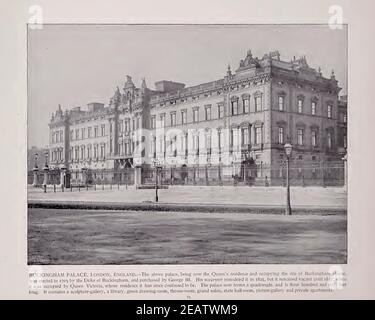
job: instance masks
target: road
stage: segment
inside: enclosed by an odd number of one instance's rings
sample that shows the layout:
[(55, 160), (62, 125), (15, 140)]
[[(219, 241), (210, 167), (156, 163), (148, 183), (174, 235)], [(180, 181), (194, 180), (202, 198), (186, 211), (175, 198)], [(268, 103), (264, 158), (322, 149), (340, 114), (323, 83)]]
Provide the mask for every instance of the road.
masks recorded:
[(28, 209), (28, 264), (81, 264), (85, 265), (116, 264), (267, 264), (310, 264), (314, 263), (331, 264), (346, 263), (347, 235), (346, 215), (298, 215), (292, 216), (237, 213), (195, 213), (109, 211), (50, 209)]

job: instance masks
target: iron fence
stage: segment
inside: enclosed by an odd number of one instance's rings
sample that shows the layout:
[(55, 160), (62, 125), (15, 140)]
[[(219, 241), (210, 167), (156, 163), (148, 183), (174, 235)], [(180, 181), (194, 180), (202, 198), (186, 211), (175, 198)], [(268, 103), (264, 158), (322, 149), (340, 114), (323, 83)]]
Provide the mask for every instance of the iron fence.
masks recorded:
[[(156, 184), (156, 175), (158, 175), (158, 185), (202, 185), (267, 186), (282, 186), (286, 184), (286, 167), (284, 162), (273, 166), (260, 164), (247, 166), (248, 165), (216, 166), (201, 166), (161, 167), (157, 169), (154, 167), (144, 167), (140, 168), (140, 179), (139, 183), (146, 186)], [(343, 186), (345, 182), (345, 170), (343, 162), (338, 161), (327, 163), (302, 163), (290, 165), (289, 173), (290, 183), (291, 186)], [(86, 187), (107, 186), (111, 188), (115, 185), (122, 186), (134, 185), (135, 179), (135, 168), (126, 168), (121, 170), (113, 170), (109, 169), (97, 170), (86, 169), (82, 170), (70, 170), (65, 173), (67, 179), (63, 184), (68, 187)], [(37, 185), (42, 185), (47, 173), (47, 185), (60, 185), (61, 174), (60, 170), (53, 170), (45, 172), (41, 170), (37, 172)], [(34, 171), (28, 172), (28, 183), (33, 185), (34, 179)]]

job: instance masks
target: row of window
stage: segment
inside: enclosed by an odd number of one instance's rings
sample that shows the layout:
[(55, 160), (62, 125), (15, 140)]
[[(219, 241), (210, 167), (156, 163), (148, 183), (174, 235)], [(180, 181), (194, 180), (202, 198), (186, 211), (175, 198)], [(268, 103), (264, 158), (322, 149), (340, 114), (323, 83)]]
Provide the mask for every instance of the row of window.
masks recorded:
[[(164, 113), (159, 115), (159, 119), (154, 116), (151, 117), (151, 123), (150, 125), (151, 129), (155, 129), (157, 126), (157, 119), (159, 122), (158, 127), (166, 127), (166, 114)], [(238, 100), (233, 100), (235, 101), (231, 101), (231, 115), (235, 115), (240, 114), (239, 109)], [(202, 120), (208, 121), (212, 119), (212, 106), (205, 106), (204, 113), (204, 119)], [(169, 126), (177, 126), (177, 112), (173, 110), (170, 114)], [(200, 121), (199, 116), (199, 107), (194, 107), (192, 110), (192, 119), (193, 123)], [(242, 108), (242, 113), (250, 113), (249, 105), (249, 99), (243, 99)], [(217, 110), (217, 118), (220, 119), (224, 117), (224, 105), (218, 103)], [(187, 109), (185, 109), (180, 111), (181, 124), (187, 124)], [(255, 97), (256, 105), (256, 111), (261, 111), (261, 97)]]
[(106, 132), (105, 124), (100, 125), (100, 132), (99, 130), (99, 126), (97, 125), (93, 127), (82, 128), (80, 129), (70, 130), (70, 139), (71, 141), (89, 138), (94, 138), (101, 137), (105, 136)]
[[(304, 112), (304, 98), (300, 97), (298, 97), (297, 102), (297, 113), (306, 113), (306, 109)], [(285, 111), (285, 95), (279, 95), (278, 100), (278, 110), (281, 111)], [(312, 115), (316, 115), (317, 113), (317, 102), (314, 100), (312, 100), (310, 106), (310, 114)], [(328, 118), (332, 118), (333, 114), (333, 107), (331, 103), (327, 104), (326, 115)]]
[[(302, 146), (305, 144), (305, 130), (301, 128), (297, 128), (297, 145)], [(318, 135), (318, 131), (316, 129), (312, 129), (310, 133), (310, 135), (311, 141), (310, 139), (311, 146), (316, 147), (318, 143), (317, 140)], [(284, 144), (285, 142), (285, 136), (284, 127), (279, 126), (281, 127), (278, 127), (278, 143), (280, 144)], [(332, 148), (333, 144), (333, 135), (331, 131), (329, 131), (328, 130), (326, 139), (327, 145), (328, 148)], [(346, 145), (346, 142), (343, 143)], [(344, 140), (346, 139), (345, 137)]]
[(57, 130), (59, 131), (55, 131), (51, 133), (51, 135), (50, 139), (51, 143), (56, 143), (63, 142), (64, 140), (63, 134), (63, 130)]
[(82, 160), (86, 160), (99, 159), (97, 158), (104, 159), (105, 157), (106, 147), (105, 143), (100, 145), (96, 145), (81, 146), (71, 147), (69, 151), (69, 159), (70, 161), (75, 160), (75, 161)]

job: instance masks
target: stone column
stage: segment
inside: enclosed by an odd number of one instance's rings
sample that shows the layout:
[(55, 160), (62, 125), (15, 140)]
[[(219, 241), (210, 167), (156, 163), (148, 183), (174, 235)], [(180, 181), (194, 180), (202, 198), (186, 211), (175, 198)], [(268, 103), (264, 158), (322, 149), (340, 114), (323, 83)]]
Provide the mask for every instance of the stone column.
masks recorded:
[(48, 166), (46, 166), (43, 168), (44, 174), (43, 186), (47, 186), (48, 182), (48, 173), (49, 169)]
[(34, 167), (33, 172), (33, 182), (32, 186), (35, 187), (37, 187), (38, 183), (38, 168), (36, 167)]
[(138, 166), (138, 165), (134, 167), (134, 185), (136, 189), (141, 185), (141, 168), (142, 170), (141, 166)]

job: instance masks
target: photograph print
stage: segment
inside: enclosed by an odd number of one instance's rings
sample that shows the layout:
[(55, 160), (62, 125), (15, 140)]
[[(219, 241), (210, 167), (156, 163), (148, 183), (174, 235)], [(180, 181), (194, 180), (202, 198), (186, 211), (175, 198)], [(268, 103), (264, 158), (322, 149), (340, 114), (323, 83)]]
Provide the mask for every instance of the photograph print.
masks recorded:
[(28, 265), (89, 265), (246, 264), (347, 264), (347, 97), (347, 25), (335, 30), (326, 25), (155, 25), (45, 24), (39, 29), (28, 28), (28, 49), (27, 56), (28, 80), (27, 229)]

